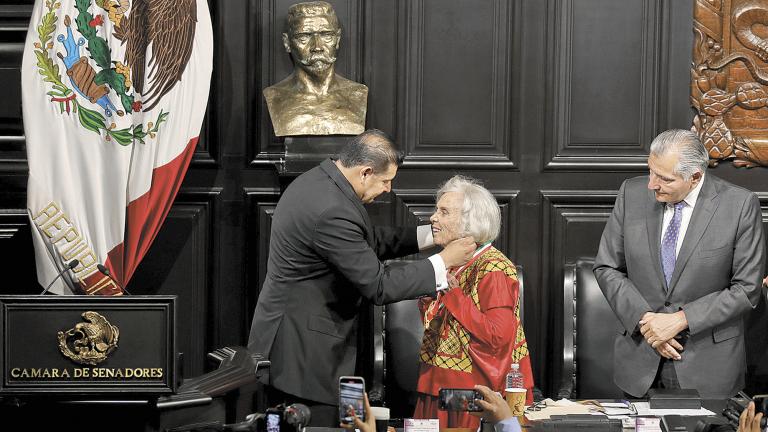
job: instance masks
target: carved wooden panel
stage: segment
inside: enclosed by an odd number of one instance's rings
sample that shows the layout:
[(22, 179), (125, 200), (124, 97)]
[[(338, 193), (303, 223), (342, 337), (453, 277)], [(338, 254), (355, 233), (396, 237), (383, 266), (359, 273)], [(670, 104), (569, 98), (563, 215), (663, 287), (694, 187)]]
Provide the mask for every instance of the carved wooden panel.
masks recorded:
[(645, 166), (650, 142), (656, 133), (661, 114), (659, 108), (666, 95), (666, 88), (659, 76), (665, 76), (669, 64), (662, 61), (663, 43), (667, 30), (662, 24), (664, 15), (668, 13), (669, 4), (651, 0), (619, 2), (614, 0), (551, 0), (547, 28), (553, 43), (549, 44), (548, 59), (552, 76), (547, 81), (547, 113), (545, 157), (545, 170), (635, 170)]
[[(262, 93), (263, 89), (280, 81), (289, 75), (293, 69), (291, 58), (284, 48), (281, 35), (284, 30), (286, 16), (289, 6), (300, 2), (296, 0), (248, 0), (250, 12), (248, 35), (248, 70), (253, 74), (249, 78), (249, 136), (252, 140), (251, 147), (251, 164), (256, 165), (272, 164), (272, 160), (279, 159), (284, 152), (283, 139), (275, 137), (266, 104)], [(364, 31), (361, 21), (361, 0), (326, 0), (333, 5), (342, 30), (342, 36), (336, 64), (336, 72), (352, 81), (361, 82), (363, 56), (362, 52)]]
[(712, 165), (716, 165), (721, 160), (732, 159), (734, 165), (741, 167), (768, 166), (768, 30), (768, 2), (761, 0), (696, 0), (694, 8), (694, 26), (693, 67), (691, 71), (691, 103), (698, 113), (694, 121), (694, 128), (708, 149)]
[(511, 71), (513, 30), (509, 27), (513, 22), (511, 2), (501, 0), (469, 3), (459, 0), (414, 0), (399, 3), (399, 25), (402, 29), (398, 43), (398, 57), (403, 60), (398, 72), (397, 141), (404, 147), (407, 165), (432, 166), (499, 166), (514, 167), (511, 134)]

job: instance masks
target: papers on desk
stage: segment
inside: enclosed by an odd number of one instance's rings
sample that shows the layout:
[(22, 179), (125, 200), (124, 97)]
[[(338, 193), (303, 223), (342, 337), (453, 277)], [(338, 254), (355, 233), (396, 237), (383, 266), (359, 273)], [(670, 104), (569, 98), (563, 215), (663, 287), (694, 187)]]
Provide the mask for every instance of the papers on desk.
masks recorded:
[[(638, 402), (630, 403), (626, 401), (618, 402), (602, 402), (598, 404), (594, 401), (585, 404), (563, 399), (557, 401), (546, 399), (526, 409), (525, 416), (527, 420), (544, 420), (549, 419), (554, 415), (590, 414), (595, 415), (605, 415), (609, 418), (621, 420), (624, 428), (637, 428), (641, 432), (647, 432), (660, 431), (659, 419), (644, 418), (641, 416), (654, 416), (659, 417), (670, 414), (675, 414), (685, 416), (702, 416), (715, 415), (715, 413), (704, 408), (698, 409), (676, 409), (672, 410), (658, 409), (650, 409), (649, 402)], [(639, 427), (635, 422), (640, 419)]]
[(715, 413), (705, 408), (695, 409), (650, 409), (649, 402), (634, 402), (633, 405), (635, 406), (638, 415), (664, 416), (665, 415), (695, 416), (703, 416), (716, 415)]
[[(636, 417), (634, 428), (636, 432), (662, 432), (661, 419), (657, 417)], [(632, 428), (633, 426), (625, 424), (624, 428)]]
[(564, 399), (556, 401), (550, 399), (546, 399), (533, 406), (528, 408), (525, 415), (528, 420), (535, 420), (548, 419), (553, 415), (584, 414), (605, 415), (611, 418), (620, 418), (638, 414), (635, 409), (629, 402), (606, 402), (586, 401), (586, 403), (579, 403)]
[(601, 402), (600, 404), (603, 409), (604, 414), (611, 418), (618, 418), (631, 415), (636, 415), (637, 412), (634, 406), (628, 402), (625, 401), (621, 402)]
[(418, 419), (406, 418), (404, 421), (404, 432), (438, 432), (440, 428), (439, 427), (439, 419)]
[(561, 399), (557, 401), (548, 398), (540, 402), (533, 406), (526, 409), (525, 414), (526, 419), (531, 420), (542, 420), (549, 419), (553, 415), (587, 414), (592, 414), (596, 412), (590, 409), (590, 406), (581, 404), (565, 399)]

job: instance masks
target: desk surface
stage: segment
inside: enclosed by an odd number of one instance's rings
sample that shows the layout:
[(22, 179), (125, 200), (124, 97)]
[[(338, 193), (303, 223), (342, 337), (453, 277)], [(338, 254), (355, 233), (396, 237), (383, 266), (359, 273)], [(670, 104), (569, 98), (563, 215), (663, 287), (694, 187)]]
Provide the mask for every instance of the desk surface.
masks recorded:
[[(688, 432), (695, 432), (698, 421), (704, 419), (715, 417), (723, 419), (721, 414), (726, 405), (726, 400), (702, 400), (702, 406), (716, 414), (716, 416), (702, 416), (682, 417)], [(340, 428), (318, 427), (307, 427), (304, 432), (334, 432), (345, 431), (345, 429)], [(538, 430), (552, 430), (551, 428), (547, 429), (536, 427), (536, 422), (530, 422), (522, 426), (524, 431), (534, 432)], [(398, 432), (403, 432), (402, 423), (398, 423), (396, 430)], [(717, 431), (725, 431), (734, 429), (728, 427), (724, 429), (717, 429)], [(393, 422), (402, 421), (402, 419), (392, 419)], [(576, 430), (585, 430), (578, 427)]]
[[(721, 415), (726, 405), (726, 400), (702, 400), (702, 406), (716, 414), (712, 416), (685, 416), (680, 418), (688, 432), (696, 432), (700, 421), (704, 422), (701, 426), (708, 424), (713, 425), (707, 432), (733, 431), (733, 428), (726, 424), (726, 419)], [(549, 430), (571, 430), (560, 424), (557, 428), (553, 427), (552, 423), (546, 424), (545, 421), (531, 421), (523, 425), (523, 430), (532, 432)], [(582, 426), (576, 425), (572, 425), (572, 430), (579, 431), (588, 430), (589, 423)], [(644, 400), (633, 400), (629, 402), (641, 402)], [(609, 426), (605, 425), (605, 429), (600, 430), (607, 430)], [(605, 402), (606, 400), (597, 400)]]

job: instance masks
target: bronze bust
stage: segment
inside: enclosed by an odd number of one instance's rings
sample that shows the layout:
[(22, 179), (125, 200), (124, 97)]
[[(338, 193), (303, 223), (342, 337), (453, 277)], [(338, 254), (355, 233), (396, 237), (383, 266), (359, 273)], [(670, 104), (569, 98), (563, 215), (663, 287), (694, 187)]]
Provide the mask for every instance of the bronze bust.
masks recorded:
[(289, 8), (286, 30), (282, 35), (284, 47), (292, 57), (295, 70), (287, 77), (275, 85), (265, 88), (263, 92), (265, 97), (276, 136), (297, 135), (311, 135), (358, 134), (364, 132), (368, 88), (364, 85), (347, 79), (335, 73), (335, 62), (341, 36), (341, 30), (335, 12), (329, 3), (320, 1), (295, 4)]

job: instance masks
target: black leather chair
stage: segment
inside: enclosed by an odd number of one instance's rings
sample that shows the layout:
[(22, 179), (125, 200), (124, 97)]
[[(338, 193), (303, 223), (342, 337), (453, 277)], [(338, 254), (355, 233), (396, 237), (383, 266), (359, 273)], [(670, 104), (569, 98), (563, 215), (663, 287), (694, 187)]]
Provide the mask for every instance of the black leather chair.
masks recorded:
[(385, 367), (384, 372), (385, 404), (390, 407), (391, 417), (400, 418), (410, 417), (413, 413), (416, 399), (416, 390), (419, 368), (419, 353), (424, 331), (417, 304), (419, 300), (407, 300), (385, 306), (384, 314), (384, 337)]
[[(381, 402), (390, 408), (390, 417), (395, 418), (406, 418), (412, 416), (416, 400), (416, 390), (419, 368), (419, 353), (424, 331), (417, 304), (418, 300), (408, 300), (388, 305), (380, 309), (382, 313), (381, 324), (382, 328), (381, 339), (381, 344), (383, 351), (380, 364), (376, 365), (375, 369), (384, 368), (380, 374), (374, 371), (374, 379), (382, 379), (383, 386), (374, 385), (370, 388), (376, 389), (376, 396), (382, 396)], [(519, 288), (520, 316), (523, 323), (524, 311), (524, 280), (522, 266), (517, 265)], [(377, 363), (379, 355), (375, 355)], [(377, 392), (381, 388), (381, 395)]]
[(595, 260), (583, 258), (574, 263), (567, 264), (564, 269), (563, 307), (563, 352), (561, 382), (558, 397), (587, 399), (600, 398), (623, 398), (623, 393), (613, 382), (613, 347), (615, 335), (623, 329), (604, 297), (591, 270)]

